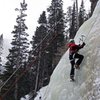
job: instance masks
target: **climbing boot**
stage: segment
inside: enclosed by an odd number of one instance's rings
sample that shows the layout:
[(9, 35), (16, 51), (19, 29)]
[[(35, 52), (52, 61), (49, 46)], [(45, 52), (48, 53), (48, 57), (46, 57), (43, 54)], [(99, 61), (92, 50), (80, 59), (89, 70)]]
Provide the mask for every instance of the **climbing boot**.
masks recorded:
[(77, 69), (80, 69), (79, 65), (75, 64), (75, 68)]
[(74, 76), (70, 76), (71, 81), (75, 81)]

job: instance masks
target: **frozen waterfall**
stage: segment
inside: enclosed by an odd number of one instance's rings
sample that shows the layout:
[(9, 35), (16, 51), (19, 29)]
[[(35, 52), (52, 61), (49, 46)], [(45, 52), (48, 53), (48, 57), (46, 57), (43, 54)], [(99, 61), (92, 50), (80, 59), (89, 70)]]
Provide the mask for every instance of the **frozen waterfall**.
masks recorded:
[[(45, 87), (40, 90), (42, 99), (40, 100), (100, 100), (100, 0), (99, 0), (96, 7), (94, 12), (91, 18), (83, 24), (77, 33), (76, 37), (75, 38), (76, 43), (78, 43), (81, 36), (81, 35), (85, 35), (86, 38), (85, 39), (86, 46), (79, 52), (84, 55), (84, 59), (81, 65), (79, 66), (81, 67), (80, 70), (76, 70), (75, 80), (77, 81), (73, 82), (70, 82), (69, 76), (70, 72), (70, 63), (68, 57), (68, 51), (64, 54), (59, 63), (55, 69), (51, 77), (49, 85)], [(35, 99), (35, 100), (39, 100), (37, 96)]]

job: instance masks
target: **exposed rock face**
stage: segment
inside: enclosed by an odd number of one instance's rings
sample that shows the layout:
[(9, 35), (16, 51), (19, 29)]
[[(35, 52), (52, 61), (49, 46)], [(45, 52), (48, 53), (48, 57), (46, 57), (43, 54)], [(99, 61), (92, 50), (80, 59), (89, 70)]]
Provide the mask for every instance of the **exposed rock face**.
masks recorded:
[(93, 12), (95, 7), (96, 7), (96, 5), (98, 1), (99, 0), (90, 0), (91, 4), (91, 16)]

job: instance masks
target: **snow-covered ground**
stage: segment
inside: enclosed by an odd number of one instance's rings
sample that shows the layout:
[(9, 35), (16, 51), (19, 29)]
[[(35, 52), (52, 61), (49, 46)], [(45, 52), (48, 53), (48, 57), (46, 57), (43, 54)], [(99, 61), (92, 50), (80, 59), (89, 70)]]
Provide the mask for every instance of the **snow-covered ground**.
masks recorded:
[[(79, 43), (79, 37), (80, 39), (81, 35), (85, 35), (84, 41), (86, 42), (86, 46), (79, 52), (84, 55), (84, 59), (80, 67), (81, 67), (80, 70), (76, 70), (75, 79), (77, 81), (73, 82), (70, 82), (69, 76), (70, 72), (70, 63), (68, 57), (68, 51), (64, 54), (59, 63), (55, 69), (51, 77), (49, 85), (46, 87), (42, 88), (38, 94), (38, 96), (34, 99), (37, 100), (100, 100), (100, 0), (99, 0), (96, 7), (94, 12), (92, 16), (89, 20), (84, 23), (77, 33), (76, 37), (75, 38), (76, 43)], [(41, 99), (38, 98), (41, 96)]]

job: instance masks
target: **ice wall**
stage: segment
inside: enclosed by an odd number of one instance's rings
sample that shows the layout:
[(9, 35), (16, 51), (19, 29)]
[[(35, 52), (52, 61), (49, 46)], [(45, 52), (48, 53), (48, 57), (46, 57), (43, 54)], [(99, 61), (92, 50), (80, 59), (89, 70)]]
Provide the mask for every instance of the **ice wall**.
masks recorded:
[(100, 0), (99, 0), (92, 16), (89, 20), (84, 23), (77, 33), (76, 38), (75, 36), (75, 41), (78, 43), (81, 35), (85, 35), (87, 37), (85, 38), (86, 46), (79, 52), (84, 55), (85, 58), (80, 67), (81, 67), (80, 70), (76, 70), (76, 74), (75, 76), (76, 82), (70, 82), (69, 76), (70, 72), (70, 63), (68, 57), (68, 51), (64, 54), (59, 63), (55, 69), (51, 77), (49, 85), (46, 88), (43, 92), (42, 96), (42, 100), (100, 100), (100, 92), (98, 87), (100, 87), (100, 86), (98, 86), (100, 82), (99, 83), (100, 69)]

